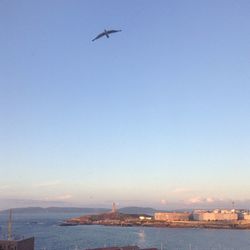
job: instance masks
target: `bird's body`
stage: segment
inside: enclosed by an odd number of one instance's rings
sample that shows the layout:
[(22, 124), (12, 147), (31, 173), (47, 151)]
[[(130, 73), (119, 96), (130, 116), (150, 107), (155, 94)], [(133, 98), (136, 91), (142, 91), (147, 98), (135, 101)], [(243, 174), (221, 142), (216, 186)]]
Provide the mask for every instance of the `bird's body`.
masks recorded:
[(101, 33), (95, 37), (92, 41), (94, 41), (104, 36), (107, 36), (105, 37), (109, 38), (109, 35), (113, 33), (120, 32), (123, 30), (103, 30), (105, 31)]

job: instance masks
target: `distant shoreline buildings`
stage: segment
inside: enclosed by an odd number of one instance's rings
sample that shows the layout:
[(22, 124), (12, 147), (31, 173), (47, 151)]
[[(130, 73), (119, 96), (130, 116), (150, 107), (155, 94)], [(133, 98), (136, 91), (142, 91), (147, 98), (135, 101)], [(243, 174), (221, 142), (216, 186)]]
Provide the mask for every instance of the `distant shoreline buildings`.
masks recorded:
[(154, 219), (157, 221), (232, 221), (243, 220), (250, 221), (250, 212), (245, 210), (236, 210), (234, 209), (230, 210), (220, 209), (217, 209), (213, 210), (195, 210), (192, 212), (156, 212), (154, 215)]

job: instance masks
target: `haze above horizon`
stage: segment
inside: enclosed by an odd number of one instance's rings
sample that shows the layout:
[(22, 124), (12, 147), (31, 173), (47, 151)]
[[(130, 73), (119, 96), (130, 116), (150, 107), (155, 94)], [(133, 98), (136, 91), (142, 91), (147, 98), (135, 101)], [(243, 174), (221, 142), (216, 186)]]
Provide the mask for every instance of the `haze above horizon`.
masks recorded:
[[(250, 16), (250, 2), (246, 0), (197, 1), (172, 0), (146, 1), (133, 0), (123, 1), (108, 0), (104, 1), (93, 0), (79, 1), (54, 0), (33, 1), (29, 0), (13, 1), (1, 0), (0, 5), (0, 101), (0, 203), (8, 205), (22, 201), (23, 206), (39, 200), (48, 204), (72, 204), (109, 206), (114, 201), (121, 206), (151, 206), (156, 208), (209, 207), (220, 205), (229, 206), (233, 202), (250, 208), (250, 153), (250, 34), (249, 30)], [(105, 29), (122, 29), (120, 32), (93, 42), (91, 40)]]

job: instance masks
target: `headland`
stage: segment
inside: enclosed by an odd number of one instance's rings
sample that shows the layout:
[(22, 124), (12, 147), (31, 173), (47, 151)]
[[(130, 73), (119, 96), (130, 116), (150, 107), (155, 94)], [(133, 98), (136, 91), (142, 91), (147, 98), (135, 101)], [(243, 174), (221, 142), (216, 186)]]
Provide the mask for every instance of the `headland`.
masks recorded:
[(223, 229), (250, 229), (250, 220), (218, 220), (196, 221), (191, 219), (189, 220), (159, 220), (155, 219), (155, 216), (148, 215), (144, 214), (128, 214), (117, 212), (108, 212), (108, 213), (80, 216), (82, 217), (72, 218), (67, 220), (60, 225), (65, 226), (88, 225), (120, 226), (124, 226), (129, 227), (135, 226), (150, 227), (157, 227), (180, 228), (200, 228)]

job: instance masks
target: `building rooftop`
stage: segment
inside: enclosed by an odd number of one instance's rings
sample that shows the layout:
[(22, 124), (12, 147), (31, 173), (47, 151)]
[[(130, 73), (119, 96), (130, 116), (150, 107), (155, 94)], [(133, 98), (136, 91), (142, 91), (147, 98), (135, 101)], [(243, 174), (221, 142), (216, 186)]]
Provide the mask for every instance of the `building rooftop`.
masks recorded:
[(140, 248), (137, 246), (125, 246), (119, 247), (115, 246), (113, 247), (104, 247), (100, 248), (86, 249), (87, 250), (159, 250), (156, 248)]
[(0, 250), (34, 250), (34, 237), (30, 237), (32, 238), (17, 239), (9, 240), (0, 240)]

